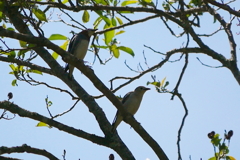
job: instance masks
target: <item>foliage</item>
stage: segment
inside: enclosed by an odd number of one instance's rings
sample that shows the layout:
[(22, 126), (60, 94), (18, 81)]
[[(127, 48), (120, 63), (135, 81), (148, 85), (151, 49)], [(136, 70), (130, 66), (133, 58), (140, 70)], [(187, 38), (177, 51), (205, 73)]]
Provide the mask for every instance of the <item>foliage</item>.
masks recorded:
[[(218, 160), (222, 159), (229, 160), (237, 160), (233, 157), (228, 155), (229, 151), (229, 148), (230, 140), (233, 135), (233, 131), (231, 129), (227, 134), (225, 130), (225, 135), (223, 140), (223, 142), (221, 138), (219, 138), (220, 135), (219, 134), (215, 134), (215, 132), (213, 131), (209, 133), (208, 132), (208, 136), (211, 140), (212, 145), (213, 144), (215, 154), (214, 152), (215, 157), (209, 158), (209, 160)], [(228, 145), (226, 145), (226, 140), (228, 141)], [(218, 151), (217, 153), (216, 149), (217, 147)]]

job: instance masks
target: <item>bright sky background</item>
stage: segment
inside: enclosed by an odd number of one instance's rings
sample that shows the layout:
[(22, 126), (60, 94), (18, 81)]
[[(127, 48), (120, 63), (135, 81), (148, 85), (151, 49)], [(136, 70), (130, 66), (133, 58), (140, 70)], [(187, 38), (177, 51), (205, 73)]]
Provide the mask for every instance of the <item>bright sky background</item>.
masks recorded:
[[(211, 143), (207, 136), (209, 132), (214, 131), (224, 137), (224, 130), (233, 130), (234, 134), (231, 140), (229, 154), (237, 159), (240, 159), (239, 149), (240, 131), (239, 125), (240, 103), (240, 88), (230, 71), (225, 68), (210, 68), (202, 65), (196, 58), (198, 56), (203, 63), (213, 66), (221, 66), (218, 62), (207, 56), (200, 54), (189, 54), (189, 63), (187, 69), (180, 86), (179, 90), (187, 105), (189, 113), (182, 132), (181, 141), (181, 153), (184, 160), (190, 159), (190, 155), (192, 160), (207, 159), (214, 156), (214, 151)], [(186, 37), (180, 38), (173, 37), (159, 18), (147, 22), (124, 28), (127, 33), (117, 36), (117, 40), (121, 42), (121, 45), (131, 47), (135, 53), (135, 58), (122, 51), (119, 59), (114, 58), (105, 65), (100, 65), (97, 59), (92, 68), (106, 86), (110, 87), (109, 79), (119, 76), (133, 77), (139, 74), (131, 71), (125, 66), (124, 61), (131, 67), (136, 70), (139, 62), (144, 69), (147, 69), (143, 55), (144, 51), (147, 60), (148, 66), (152, 66), (160, 62), (165, 57), (142, 46), (147, 45), (158, 51), (164, 53), (173, 49), (180, 48), (186, 44)], [(64, 148), (67, 152), (66, 159), (77, 160), (91, 160), (95, 159), (104, 160), (108, 160), (109, 154), (113, 153), (116, 160), (122, 159), (112, 150), (77, 137), (65, 133), (54, 128), (50, 129), (46, 127), (35, 127), (38, 122), (33, 120), (16, 116), (12, 121), (0, 120), (0, 140), (1, 146), (11, 147), (26, 144), (36, 148), (45, 149), (61, 159)], [(171, 160), (177, 159), (177, 135), (184, 112), (183, 106), (176, 96), (172, 102), (170, 94), (160, 94), (156, 92), (153, 86), (147, 86), (152, 89), (146, 92), (140, 108), (135, 117), (148, 132), (160, 145)], [(8, 63), (1, 62), (0, 65), (1, 70), (0, 75), (0, 100), (7, 100), (7, 94), (12, 91), (13, 97), (12, 101), (19, 106), (32, 112), (36, 112), (49, 117), (44, 100), (47, 96), (54, 104), (49, 108), (53, 114), (58, 114), (68, 109), (75, 103), (68, 94), (50, 89), (42, 85), (38, 86), (31, 86), (24, 82), (18, 82), (18, 87), (14, 87), (10, 84), (15, 77), (9, 74), (11, 70)], [(148, 73), (140, 79), (135, 81), (129, 85), (116, 92), (117, 96), (124, 96), (127, 92), (132, 90), (141, 85), (146, 86), (147, 81), (152, 81), (151, 75), (155, 75), (159, 81), (166, 77), (170, 84), (167, 88), (172, 91), (175, 86), (184, 64), (184, 57), (181, 61), (173, 63), (169, 62), (155, 72)], [(69, 113), (55, 120), (93, 134), (102, 136), (103, 134), (95, 120), (94, 116), (88, 112), (88, 108), (80, 101), (75, 108)], [(153, 151), (129, 125), (122, 122), (117, 129), (120, 136), (124, 142), (130, 149), (137, 160), (144, 160), (147, 158), (154, 160), (158, 159)], [(210, 38), (202, 38), (207, 45), (228, 58), (230, 57), (229, 45), (226, 35), (223, 31)], [(45, 32), (45, 36), (48, 37), (52, 34), (59, 33), (71, 38), (70, 31), (80, 32), (75, 28), (73, 28), (59, 22), (50, 22), (43, 25), (42, 28)], [(74, 72), (74, 77), (87, 92), (94, 96), (101, 94), (84, 75), (75, 69)], [(202, 17), (201, 28), (197, 28), (198, 34), (207, 33), (211, 33), (220, 27), (218, 23), (213, 24), (213, 18), (206, 14)], [(56, 78), (45, 74), (41, 75), (32, 74), (33, 78), (53, 86), (69, 90), (66, 85)], [(97, 99), (98, 103), (105, 113), (109, 121), (112, 122), (116, 112), (116, 108), (105, 98)], [(45, 158), (28, 154), (15, 154), (16, 158), (40, 160), (44, 160)], [(232, 25), (235, 42), (238, 43), (240, 38), (237, 34), (240, 30), (235, 19)], [(140, 13), (136, 13), (128, 16), (133, 19), (138, 19), (146, 17), (146, 14)], [(106, 59), (110, 56), (109, 52), (105, 50), (101, 50), (99, 54), (102, 59)], [(84, 59), (91, 63), (94, 61), (94, 54), (91, 51)], [(91, 22), (84, 25), (89, 28), (93, 28), (92, 23), (96, 18), (96, 14), (91, 14)], [(78, 21), (81, 21), (82, 16), (82, 12), (70, 14)], [(39, 65), (47, 66), (39, 57), (33, 62)], [(56, 15), (61, 13), (56, 9), (53, 12), (52, 20), (58, 20)], [(18, 42), (10, 41), (9, 47), (18, 48)], [(114, 88), (125, 82), (124, 80), (118, 80), (114, 82)], [(178, 33), (181, 31), (175, 24), (170, 26)], [(223, 18), (228, 22), (230, 16), (224, 12)], [(181, 54), (177, 54), (171, 57), (171, 61), (179, 58)], [(62, 66), (66, 66), (59, 56), (58, 61)], [(231, 6), (240, 6), (239, 0)], [(63, 19), (71, 23), (66, 16), (62, 15)], [(191, 40), (190, 46), (195, 47), (195, 43)], [(60, 45), (65, 41), (53, 42)], [(4, 156), (14, 157), (14, 154)], [(103, 30), (101, 25), (98, 30)], [(7, 114), (11, 117), (11, 113)], [(239, 53), (239, 46), (237, 50)]]

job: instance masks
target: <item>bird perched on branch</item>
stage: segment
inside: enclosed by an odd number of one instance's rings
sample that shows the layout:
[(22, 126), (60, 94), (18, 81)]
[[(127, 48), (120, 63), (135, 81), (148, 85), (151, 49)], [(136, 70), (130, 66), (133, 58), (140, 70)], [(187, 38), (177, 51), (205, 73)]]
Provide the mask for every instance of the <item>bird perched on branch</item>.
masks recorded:
[[(90, 37), (94, 34), (97, 29), (86, 29), (77, 34), (72, 37), (69, 44), (68, 51), (69, 52), (75, 56), (79, 59), (83, 60), (87, 52), (90, 39)], [(65, 71), (66, 73), (69, 69), (69, 78), (72, 78), (73, 70), (74, 70), (74, 66), (70, 64), (66, 64)]]
[[(136, 113), (140, 106), (141, 101), (144, 94), (147, 90), (150, 90), (150, 88), (147, 88), (143, 86), (139, 86), (133, 91), (128, 93), (123, 97), (122, 102), (123, 106), (126, 110), (128, 112), (132, 114), (133, 116)], [(112, 124), (112, 131), (115, 131), (117, 127), (121, 122), (123, 119), (122, 115), (121, 115), (120, 111), (117, 111), (117, 112)]]

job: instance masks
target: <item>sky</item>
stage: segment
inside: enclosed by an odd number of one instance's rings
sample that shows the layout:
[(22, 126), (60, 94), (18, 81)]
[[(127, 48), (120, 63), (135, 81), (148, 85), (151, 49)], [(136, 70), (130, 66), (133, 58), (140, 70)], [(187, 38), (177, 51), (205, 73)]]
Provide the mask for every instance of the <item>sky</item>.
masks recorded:
[[(205, 64), (212, 66), (220, 66), (220, 63), (205, 55), (190, 53), (189, 58), (189, 63), (179, 88), (179, 91), (186, 102), (189, 113), (187, 117), (182, 131), (180, 144), (182, 159), (205, 160), (214, 156), (214, 149), (207, 134), (213, 130), (223, 138), (224, 131), (233, 130), (234, 134), (229, 147), (231, 156), (240, 159), (239, 148), (240, 133), (239, 122), (240, 89), (238, 84), (229, 70), (225, 68), (212, 68), (204, 66), (198, 61), (197, 57)], [(152, 81), (151, 75), (158, 77), (156, 79), (161, 81), (165, 77), (170, 84), (166, 89), (173, 90), (177, 82), (184, 63), (184, 57), (180, 61), (167, 63), (156, 71), (147, 74), (116, 92), (115, 96), (123, 96), (128, 92), (134, 90), (137, 86), (148, 86), (152, 90), (146, 92), (142, 101), (140, 108), (134, 117), (160, 145), (170, 160), (177, 159), (177, 136), (181, 121), (185, 113), (180, 101), (176, 96), (173, 101), (170, 94), (157, 93), (153, 86), (146, 85), (148, 81)], [(142, 68), (146, 69), (162, 61), (164, 56), (153, 52), (143, 45), (150, 46), (155, 50), (165, 53), (170, 50), (183, 47), (186, 43), (186, 37), (178, 38), (173, 37), (160, 19), (158, 18), (149, 21), (124, 28), (125, 33), (116, 37), (122, 46), (130, 47), (134, 50), (135, 56), (122, 52), (119, 58), (114, 58), (104, 65), (100, 64), (98, 60), (94, 61), (94, 54), (90, 51), (84, 59), (92, 64), (92, 68), (96, 74), (106, 86), (110, 87), (109, 80), (117, 76), (133, 77), (139, 75), (126, 67), (125, 62), (133, 69), (138, 70), (138, 64), (141, 64)], [(54, 128), (36, 127), (38, 122), (27, 118), (16, 116), (12, 121), (0, 120), (0, 137), (5, 137), (0, 139), (1, 146), (11, 147), (26, 144), (36, 148), (45, 149), (61, 159), (65, 148), (67, 153), (65, 159), (79, 159), (83, 160), (102, 159), (108, 159), (109, 154), (113, 153), (116, 160), (121, 159), (113, 150), (65, 133)], [(23, 108), (49, 117), (44, 98), (48, 97), (53, 103), (50, 109), (53, 115), (61, 113), (67, 110), (76, 102), (68, 94), (54, 90), (42, 85), (31, 86), (25, 82), (18, 81), (18, 86), (12, 87), (11, 82), (15, 77), (9, 73), (11, 70), (8, 63), (0, 62), (0, 85), (0, 100), (7, 100), (7, 93), (12, 92), (14, 97), (11, 101)], [(104, 136), (94, 118), (83, 103), (79, 102), (75, 108), (69, 113), (56, 119), (60, 122), (99, 136)], [(136, 160), (158, 159), (152, 150), (128, 124), (122, 122), (117, 129), (119, 135), (135, 156)], [(42, 26), (46, 37), (58, 33), (71, 38), (71, 30), (79, 33), (79, 30), (57, 21), (59, 14), (65, 21), (77, 25), (55, 8), (49, 22)], [(230, 59), (230, 46), (223, 31), (212, 37), (205, 37), (201, 38), (207, 45)], [(75, 68), (74, 77), (89, 94), (95, 96), (101, 94), (82, 73)], [(220, 27), (218, 23), (213, 23), (213, 18), (206, 14), (202, 17), (201, 28), (195, 29), (200, 34), (213, 32)], [(105, 113), (109, 121), (112, 122), (117, 109), (105, 97), (96, 100)], [(65, 84), (56, 78), (45, 74), (41, 75), (33, 74), (32, 77), (39, 81), (45, 82), (52, 86), (70, 90)], [(44, 160), (44, 157), (24, 153), (20, 154), (3, 155), (13, 157), (27, 159)], [(238, 34), (240, 30), (235, 19), (232, 25), (234, 37), (237, 44), (240, 39)], [(151, 14), (136, 13), (127, 16), (132, 19), (141, 19)], [(111, 57), (108, 50), (100, 50), (99, 55), (103, 60)], [(83, 24), (88, 28), (92, 28), (96, 15), (91, 11), (90, 23)], [(4, 39), (13, 48), (18, 48), (18, 42)], [(71, 14), (77, 21), (81, 21), (82, 12)], [(48, 67), (39, 57), (32, 62)], [(178, 35), (181, 31), (177, 25), (169, 23)], [(126, 80), (115, 80), (114, 87), (121, 85)], [(171, 57), (171, 61), (177, 60), (182, 55), (176, 54)], [(221, 12), (228, 23), (230, 17), (226, 12)], [(64, 68), (65, 64), (60, 57), (57, 60)], [(191, 39), (189, 46), (196, 47), (195, 43)], [(60, 46), (65, 41), (53, 41)], [(103, 34), (98, 40), (103, 44)], [(239, 6), (240, 2), (236, 2), (231, 6)], [(8, 112), (9, 117), (13, 115)], [(100, 25), (99, 30), (104, 26)], [(239, 46), (236, 51), (239, 52)], [(147, 61), (145, 65), (145, 57)]]

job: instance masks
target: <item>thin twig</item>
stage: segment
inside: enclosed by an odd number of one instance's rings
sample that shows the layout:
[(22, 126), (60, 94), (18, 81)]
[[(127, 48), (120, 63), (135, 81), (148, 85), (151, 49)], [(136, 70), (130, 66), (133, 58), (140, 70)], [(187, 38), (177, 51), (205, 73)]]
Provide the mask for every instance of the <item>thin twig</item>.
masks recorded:
[(182, 119), (182, 121), (180, 127), (178, 131), (178, 138), (177, 142), (178, 154), (178, 160), (182, 160), (180, 148), (181, 134), (183, 127), (185, 123), (186, 118), (188, 115), (188, 110), (185, 102), (184, 99), (183, 99), (181, 94), (177, 94), (178, 99), (179, 98), (183, 105), (185, 113)]
[(212, 66), (205, 64), (197, 57), (195, 58), (204, 66), (211, 68), (221, 68), (225, 66)]
[(76, 105), (80, 100), (78, 99), (70, 109), (60, 114), (58, 114), (52, 117), (52, 119), (56, 118), (65, 114), (71, 111)]
[(146, 45), (143, 46), (153, 51), (153, 52), (163, 55), (167, 55), (163, 53), (155, 50), (152, 48)]

